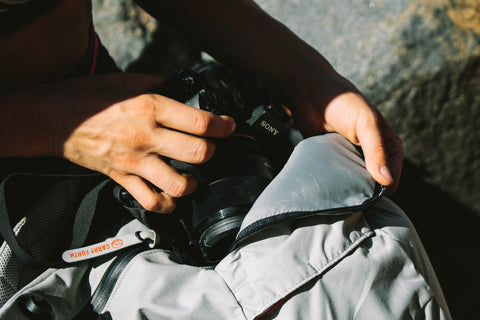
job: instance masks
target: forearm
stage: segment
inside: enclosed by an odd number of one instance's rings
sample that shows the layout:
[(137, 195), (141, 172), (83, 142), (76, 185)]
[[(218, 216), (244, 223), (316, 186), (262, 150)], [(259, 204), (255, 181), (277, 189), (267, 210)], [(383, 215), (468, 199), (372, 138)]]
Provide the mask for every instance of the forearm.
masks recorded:
[(222, 62), (259, 74), (275, 86), (284, 89), (289, 88), (293, 84), (299, 84), (302, 80), (312, 76), (318, 77), (318, 74), (309, 75), (310, 70), (315, 69), (311, 66), (320, 67), (329, 72), (334, 71), (326, 60), (315, 50), (298, 37), (282, 24), (271, 17), (252, 1), (246, 0), (225, 1), (219, 0), (183, 0), (159, 1), (137, 0), (139, 4), (154, 16), (166, 22), (176, 30), (198, 43), (201, 48)]
[(0, 90), (0, 157), (25, 156), (23, 157), (50, 156), (64, 157), (64, 144), (74, 130), (89, 118), (122, 101), (130, 99), (146, 91), (145, 86), (153, 87), (152, 83), (161, 83), (156, 77), (142, 77), (138, 78), (120, 74), (103, 75), (88, 77), (68, 78), (39, 84)]
[(54, 121), (54, 115), (46, 108), (42, 110), (39, 103), (42, 90), (38, 87), (33, 87), (26, 89), (10, 90), (8, 93), (4, 92), (0, 94), (0, 157), (24, 157), (47, 156), (52, 155), (51, 132), (47, 124)]

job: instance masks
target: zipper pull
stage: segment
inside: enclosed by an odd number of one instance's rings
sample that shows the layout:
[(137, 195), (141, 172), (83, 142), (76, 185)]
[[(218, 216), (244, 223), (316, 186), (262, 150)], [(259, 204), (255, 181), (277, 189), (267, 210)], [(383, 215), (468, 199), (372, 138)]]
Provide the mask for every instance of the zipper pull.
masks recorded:
[(157, 243), (157, 236), (154, 230), (149, 230), (145, 231), (138, 231), (132, 234), (127, 234), (109, 238), (102, 242), (79, 248), (63, 251), (62, 258), (65, 262), (70, 263), (91, 259), (104, 255), (135, 245), (142, 243), (147, 244), (149, 248), (154, 248)]

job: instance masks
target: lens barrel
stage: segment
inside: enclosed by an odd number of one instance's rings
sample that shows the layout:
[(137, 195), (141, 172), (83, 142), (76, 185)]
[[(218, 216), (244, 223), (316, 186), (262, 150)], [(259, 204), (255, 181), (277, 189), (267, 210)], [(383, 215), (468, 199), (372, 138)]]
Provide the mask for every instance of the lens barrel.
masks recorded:
[(252, 205), (274, 176), (274, 170), (266, 156), (262, 154), (257, 142), (252, 137), (242, 136), (231, 136), (218, 143), (215, 155), (203, 168), (208, 173), (209, 179), (200, 185), (192, 196), (192, 228), (198, 240), (199, 247), (205, 259), (211, 263), (217, 262), (226, 255), (240, 227), (244, 217)]

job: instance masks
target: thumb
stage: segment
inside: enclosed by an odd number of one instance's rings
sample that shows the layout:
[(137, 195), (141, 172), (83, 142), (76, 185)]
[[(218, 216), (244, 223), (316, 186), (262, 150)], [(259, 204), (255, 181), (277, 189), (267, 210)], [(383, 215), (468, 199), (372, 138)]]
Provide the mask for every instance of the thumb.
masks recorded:
[(390, 186), (394, 183), (394, 179), (392, 173), (389, 168), (388, 156), (387, 153), (382, 136), (382, 132), (377, 120), (375, 119), (373, 124), (365, 124), (365, 126), (358, 127), (357, 137), (364, 154), (366, 169), (378, 183), (384, 186)]

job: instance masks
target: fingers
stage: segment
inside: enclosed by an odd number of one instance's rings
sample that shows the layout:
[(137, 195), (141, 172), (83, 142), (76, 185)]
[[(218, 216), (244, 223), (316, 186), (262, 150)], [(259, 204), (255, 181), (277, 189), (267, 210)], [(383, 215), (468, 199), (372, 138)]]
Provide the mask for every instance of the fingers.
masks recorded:
[[(215, 137), (219, 138), (228, 136), (235, 128), (235, 123), (233, 119), (227, 116), (218, 116), (208, 112), (190, 107), (171, 99), (157, 95), (150, 94), (142, 98), (148, 100), (143, 102), (145, 109), (149, 109), (148, 104), (153, 104), (154, 115), (157, 126), (146, 134), (138, 134), (143, 139), (127, 139), (131, 141), (142, 141), (136, 150), (143, 152), (143, 156), (139, 156), (132, 167), (122, 169), (129, 174), (119, 179), (120, 184), (147, 210), (162, 213), (168, 213), (175, 209), (176, 199), (191, 193), (196, 189), (198, 183), (193, 177), (180, 174), (161, 159), (159, 155), (185, 162), (197, 164), (205, 162), (212, 157), (215, 149), (215, 144), (211, 141), (201, 137)], [(160, 190), (153, 190), (152, 185)], [(147, 137), (148, 144), (143, 138)], [(135, 135), (132, 130), (131, 134)]]
[(371, 107), (368, 109), (363, 109), (359, 117), (357, 124), (357, 135), (358, 141), (361, 146), (364, 153), (366, 168), (375, 180), (380, 184), (388, 187), (387, 190), (390, 194), (395, 191), (399, 182), (403, 160), (403, 147), (400, 139), (382, 115), (376, 110)]
[(388, 185), (387, 192), (389, 194), (393, 194), (398, 187), (400, 180), (402, 169), (404, 157), (403, 144), (400, 138), (386, 120), (382, 117), (383, 121), (381, 122), (382, 126), (383, 136), (383, 141), (386, 152), (388, 159), (388, 166), (390, 170), (391, 174), (393, 178), (393, 183), (390, 185)]
[(161, 213), (170, 213), (176, 208), (176, 199), (187, 195), (193, 192), (199, 184), (192, 176), (178, 173), (161, 159), (156, 156), (152, 155), (141, 161), (135, 166), (130, 169), (128, 174), (118, 174), (114, 173), (110, 174), (112, 178), (126, 189), (139, 203), (145, 210)]
[(363, 116), (368, 118), (359, 120), (357, 135), (360, 146), (361, 145), (365, 158), (366, 168), (377, 182), (385, 186), (391, 185), (394, 181), (388, 165), (388, 160), (385, 148), (383, 142), (382, 133), (378, 124), (378, 121), (375, 115), (368, 115), (369, 114)]
[(163, 128), (157, 128), (153, 138), (153, 143), (150, 152), (181, 161), (194, 164), (204, 163), (212, 157), (215, 149), (215, 144), (207, 139), (202, 138)]
[(153, 189), (148, 183), (139, 177), (135, 175), (127, 175), (120, 178), (114, 180), (119, 184), (123, 186), (138, 202), (142, 207), (149, 211), (161, 213), (169, 213), (173, 211), (176, 207), (176, 199), (170, 196), (163, 192), (158, 192)]
[[(200, 110), (190, 107), (171, 99), (157, 95), (149, 95), (149, 98), (154, 100), (154, 113), (158, 127), (152, 130), (150, 148), (144, 151), (149, 155), (143, 157), (134, 167), (128, 169), (129, 174), (121, 179), (126, 190), (147, 210), (162, 213), (168, 213), (174, 211), (176, 204), (176, 199), (192, 193), (199, 183), (191, 176), (181, 174), (162, 160), (159, 156), (163, 156), (190, 163), (203, 163), (212, 157), (215, 149), (214, 143), (202, 137), (212, 137), (221, 138), (227, 136), (235, 130), (235, 121), (229, 116), (218, 116), (206, 111)], [(154, 186), (160, 190), (154, 190), (151, 186)]]
[(393, 193), (398, 186), (403, 162), (403, 147), (400, 139), (380, 113), (374, 113), (374, 115), (370, 115), (368, 120), (360, 122), (364, 122), (358, 126), (357, 136), (364, 153), (366, 168), (375, 180), (380, 184), (387, 187), (387, 193)]
[(226, 116), (221, 116), (215, 115), (207, 111), (197, 109), (183, 104), (163, 96), (155, 95), (152, 97), (163, 107), (156, 110), (156, 121), (163, 126), (180, 131), (189, 133), (201, 136), (222, 138), (227, 136), (235, 130), (235, 123), (232, 117)]
[(155, 155), (152, 155), (141, 160), (135, 167), (128, 170), (132, 174), (142, 177), (158, 188), (164, 193), (172, 197), (178, 198), (192, 193), (198, 185), (197, 181), (191, 175), (184, 175), (179, 173), (161, 159)]
[(378, 110), (372, 106), (359, 94), (350, 92), (341, 95), (332, 100), (325, 112), (326, 126), (327, 130), (331, 131), (335, 131), (341, 134), (352, 142), (361, 146), (364, 154), (366, 168), (375, 180), (380, 184), (388, 187), (387, 190), (390, 194), (395, 191), (398, 185), (401, 173), (403, 158), (403, 148), (401, 140)]

